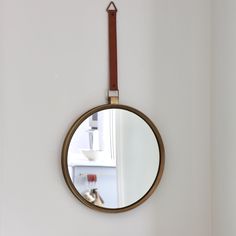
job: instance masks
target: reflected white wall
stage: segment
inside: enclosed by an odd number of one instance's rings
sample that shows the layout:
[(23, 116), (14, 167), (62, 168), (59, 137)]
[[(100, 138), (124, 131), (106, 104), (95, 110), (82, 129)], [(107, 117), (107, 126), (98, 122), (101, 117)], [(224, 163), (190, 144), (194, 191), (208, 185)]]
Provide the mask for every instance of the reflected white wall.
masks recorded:
[[(119, 145), (120, 149), (118, 159), (118, 165), (122, 172), (122, 176), (119, 177), (122, 181), (122, 190), (121, 188), (124, 203), (129, 205), (133, 203), (145, 195), (153, 183), (155, 179), (159, 165), (159, 148), (154, 134), (150, 128), (145, 121), (136, 115), (132, 113), (125, 111), (119, 111), (119, 124), (120, 136)], [(120, 166), (119, 164), (120, 159)]]

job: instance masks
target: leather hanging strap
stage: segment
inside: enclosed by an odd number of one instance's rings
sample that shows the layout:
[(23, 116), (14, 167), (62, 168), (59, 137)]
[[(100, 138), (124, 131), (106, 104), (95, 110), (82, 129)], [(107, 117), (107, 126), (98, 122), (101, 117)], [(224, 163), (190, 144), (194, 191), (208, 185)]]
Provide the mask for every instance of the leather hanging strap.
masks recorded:
[(112, 2), (111, 2), (106, 9), (108, 13), (108, 17), (109, 37), (109, 78), (110, 76), (109, 83), (109, 97), (118, 97), (118, 90), (117, 71), (117, 39), (116, 34), (117, 36), (116, 29), (116, 17), (117, 9), (114, 3)]

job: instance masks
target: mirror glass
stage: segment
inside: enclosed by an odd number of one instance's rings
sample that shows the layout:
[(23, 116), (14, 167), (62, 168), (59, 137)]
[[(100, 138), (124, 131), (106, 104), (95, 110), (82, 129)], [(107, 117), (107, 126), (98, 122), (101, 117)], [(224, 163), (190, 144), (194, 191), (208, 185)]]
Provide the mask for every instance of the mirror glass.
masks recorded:
[(94, 205), (101, 207), (114, 209), (126, 207), (136, 202), (140, 199), (144, 197), (153, 185), (158, 174), (160, 161), (160, 153), (158, 141), (153, 131), (146, 121), (138, 115), (125, 109), (110, 108), (95, 112), (82, 121), (76, 129), (70, 139), (67, 151), (67, 165), (68, 171), (71, 181), (78, 192), (85, 200)]

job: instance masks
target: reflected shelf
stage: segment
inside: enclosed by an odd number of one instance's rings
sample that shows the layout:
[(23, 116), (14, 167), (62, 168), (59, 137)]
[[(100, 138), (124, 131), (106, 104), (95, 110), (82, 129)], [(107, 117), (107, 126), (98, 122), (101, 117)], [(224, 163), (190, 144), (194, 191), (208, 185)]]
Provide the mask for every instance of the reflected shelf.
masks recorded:
[(82, 166), (99, 167), (116, 167), (116, 161), (111, 159), (99, 159), (92, 161), (88, 160), (84, 155), (85, 154), (79, 153), (71, 153), (69, 154), (70, 158), (68, 160), (68, 167)]

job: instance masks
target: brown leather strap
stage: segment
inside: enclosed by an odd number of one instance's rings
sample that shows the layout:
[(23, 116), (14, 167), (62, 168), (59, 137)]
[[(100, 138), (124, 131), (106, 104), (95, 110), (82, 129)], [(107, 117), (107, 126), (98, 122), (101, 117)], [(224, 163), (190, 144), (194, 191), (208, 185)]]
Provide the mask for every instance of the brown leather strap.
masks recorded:
[(112, 2), (108, 5), (107, 9), (108, 15), (109, 39), (109, 72), (110, 76), (109, 83), (109, 88), (111, 91), (114, 90), (118, 90), (117, 75), (117, 47), (116, 28), (116, 17), (117, 9), (114, 3)]

